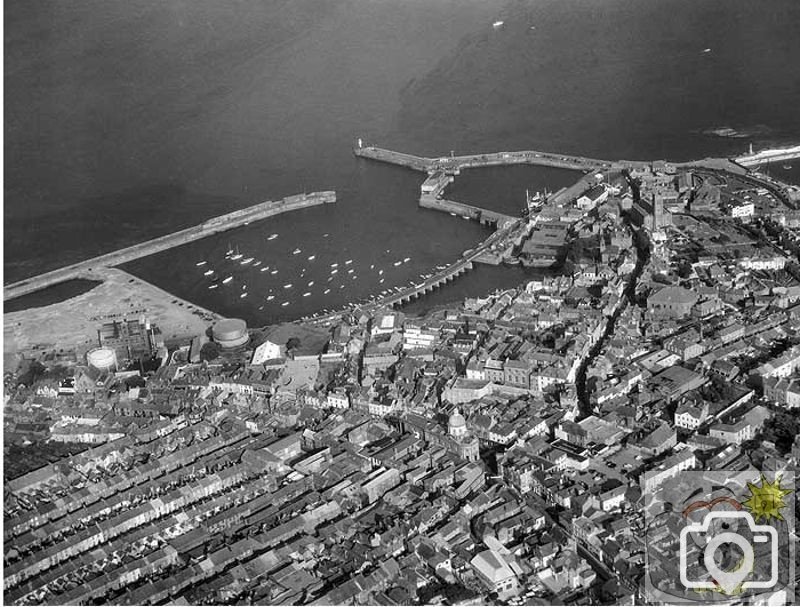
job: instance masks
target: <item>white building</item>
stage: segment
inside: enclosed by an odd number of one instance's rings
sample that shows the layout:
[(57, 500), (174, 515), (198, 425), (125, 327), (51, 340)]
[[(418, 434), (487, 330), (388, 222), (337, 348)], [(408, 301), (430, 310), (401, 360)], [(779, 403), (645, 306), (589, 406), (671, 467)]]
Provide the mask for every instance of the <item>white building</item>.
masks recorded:
[(371, 334), (373, 337), (379, 335), (390, 334), (395, 331), (397, 324), (397, 316), (394, 314), (388, 313), (390, 314), (384, 314), (376, 318), (371, 329)]
[(252, 362), (255, 365), (262, 364), (268, 360), (282, 358), (282, 351), (281, 346), (268, 340), (267, 340), (256, 348), (253, 355)]
[(601, 183), (585, 192), (576, 201), (576, 205), (579, 209), (586, 210), (590, 210), (602, 203), (608, 198), (608, 191)]
[(691, 430), (698, 428), (701, 424), (705, 422), (708, 417), (708, 404), (701, 407), (687, 403), (678, 407), (674, 416), (674, 422), (676, 427)]
[(492, 591), (496, 592), (501, 600), (517, 595), (519, 589), (517, 577), (500, 552), (493, 550), (485, 550), (474, 557), (470, 562), (480, 580)]
[(753, 216), (755, 210), (753, 202), (743, 202), (739, 203), (733, 204), (729, 207), (729, 213), (731, 217), (736, 218), (743, 218)]
[(645, 473), (644, 480), (644, 487), (645, 491), (650, 491), (654, 490), (664, 481), (675, 476), (682, 471), (692, 469), (697, 466), (697, 460), (692, 450), (682, 443), (678, 444), (684, 448), (668, 458), (663, 462), (655, 470)]
[(326, 402), (327, 406), (340, 409), (346, 409), (350, 407), (350, 402), (347, 393), (343, 390), (335, 390), (328, 393)]
[(435, 332), (423, 328), (417, 325), (406, 323), (403, 336), (403, 350), (428, 349), (432, 348), (438, 336)]

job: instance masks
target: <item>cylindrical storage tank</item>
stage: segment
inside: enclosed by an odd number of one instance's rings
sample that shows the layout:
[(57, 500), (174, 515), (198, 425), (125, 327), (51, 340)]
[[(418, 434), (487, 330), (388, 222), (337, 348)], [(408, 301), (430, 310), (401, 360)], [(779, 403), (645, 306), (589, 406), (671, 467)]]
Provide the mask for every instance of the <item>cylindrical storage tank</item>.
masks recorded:
[(112, 348), (101, 347), (90, 350), (87, 354), (87, 361), (90, 366), (101, 371), (109, 371), (116, 368), (117, 365), (116, 354)]
[(233, 348), (246, 344), (249, 338), (245, 321), (240, 319), (223, 319), (216, 323), (212, 329), (213, 340), (224, 348)]

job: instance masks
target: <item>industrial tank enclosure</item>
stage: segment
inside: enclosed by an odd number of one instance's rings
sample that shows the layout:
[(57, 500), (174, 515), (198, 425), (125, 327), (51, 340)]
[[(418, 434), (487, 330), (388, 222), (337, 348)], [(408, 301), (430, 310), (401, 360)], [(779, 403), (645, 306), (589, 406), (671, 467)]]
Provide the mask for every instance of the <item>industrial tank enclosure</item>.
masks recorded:
[(214, 325), (212, 332), (214, 341), (224, 348), (234, 348), (245, 344), (248, 340), (247, 327), (245, 321), (240, 319), (223, 319)]

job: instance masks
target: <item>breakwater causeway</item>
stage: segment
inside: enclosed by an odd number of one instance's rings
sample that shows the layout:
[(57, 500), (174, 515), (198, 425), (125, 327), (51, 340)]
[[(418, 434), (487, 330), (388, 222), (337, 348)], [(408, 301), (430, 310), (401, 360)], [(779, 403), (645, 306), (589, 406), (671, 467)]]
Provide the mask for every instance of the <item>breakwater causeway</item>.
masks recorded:
[(333, 190), (290, 196), (277, 201), (267, 201), (223, 215), (211, 218), (200, 224), (140, 243), (13, 283), (3, 286), (3, 300), (9, 300), (70, 279), (80, 278), (93, 279), (93, 271), (122, 264), (144, 257), (218, 233), (289, 211), (335, 202), (336, 194)]

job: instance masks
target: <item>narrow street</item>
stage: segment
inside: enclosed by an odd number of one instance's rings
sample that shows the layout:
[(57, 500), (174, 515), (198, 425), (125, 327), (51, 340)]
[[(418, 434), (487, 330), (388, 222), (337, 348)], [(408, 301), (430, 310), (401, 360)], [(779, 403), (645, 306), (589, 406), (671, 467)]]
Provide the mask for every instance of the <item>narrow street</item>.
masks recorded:
[[(605, 329), (600, 338), (592, 347), (582, 361), (577, 371), (575, 381), (580, 411), (579, 418), (585, 418), (592, 414), (592, 410), (587, 385), (587, 372), (589, 367), (600, 352), (609, 336), (613, 335), (616, 323), (626, 306), (634, 302), (636, 289), (640, 276), (650, 257), (649, 239), (643, 230), (636, 231), (626, 218), (626, 222), (632, 233), (634, 244), (637, 254), (635, 267), (628, 279), (622, 299), (607, 322)], [(639, 192), (635, 184), (630, 183), (635, 198), (638, 202)]]

